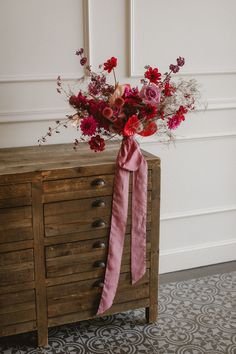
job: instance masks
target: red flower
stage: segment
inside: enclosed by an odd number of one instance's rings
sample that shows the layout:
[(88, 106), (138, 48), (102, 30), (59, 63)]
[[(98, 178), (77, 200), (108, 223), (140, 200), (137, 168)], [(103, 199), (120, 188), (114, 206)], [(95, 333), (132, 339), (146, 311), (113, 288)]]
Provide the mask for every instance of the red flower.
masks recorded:
[(104, 64), (104, 70), (108, 71), (109, 74), (117, 65), (117, 58), (113, 57), (111, 57), (111, 58), (107, 60)]
[(175, 88), (171, 85), (170, 86), (169, 82), (166, 82), (164, 88), (164, 95), (170, 97), (168, 96), (173, 96), (171, 95), (175, 92)]
[(136, 115), (132, 115), (128, 120), (123, 130), (123, 135), (126, 136), (131, 136), (135, 134), (138, 130), (140, 126), (140, 122), (137, 116)]
[(103, 138), (102, 139), (99, 135), (95, 135), (97, 136), (91, 138), (88, 142), (90, 146), (90, 149), (96, 151), (94, 152), (103, 151), (105, 148), (105, 142)]
[(147, 71), (145, 73), (145, 78), (149, 79), (151, 83), (152, 82), (156, 84), (161, 78), (161, 73), (158, 72), (158, 68), (154, 68), (154, 69), (151, 67), (149, 67)]
[(158, 130), (156, 123), (154, 122), (150, 122), (145, 128), (145, 130), (144, 128), (141, 132), (137, 133), (142, 136), (149, 136), (154, 134), (155, 132), (156, 134), (157, 128)]
[(95, 132), (98, 124), (92, 116), (88, 116), (90, 117), (83, 118), (80, 125), (80, 128), (83, 134), (84, 135), (93, 136)]
[(141, 112), (140, 112), (142, 116), (146, 117), (146, 119), (150, 119), (154, 118), (157, 114), (157, 107), (151, 104), (146, 104), (141, 110)]

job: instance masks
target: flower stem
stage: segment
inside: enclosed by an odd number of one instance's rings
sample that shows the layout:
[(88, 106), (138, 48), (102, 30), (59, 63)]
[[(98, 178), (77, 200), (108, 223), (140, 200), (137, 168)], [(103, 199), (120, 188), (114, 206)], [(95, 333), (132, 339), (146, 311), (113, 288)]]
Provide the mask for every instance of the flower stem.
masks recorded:
[(112, 69), (114, 77), (115, 85), (116, 87), (117, 83), (116, 76), (114, 68)]

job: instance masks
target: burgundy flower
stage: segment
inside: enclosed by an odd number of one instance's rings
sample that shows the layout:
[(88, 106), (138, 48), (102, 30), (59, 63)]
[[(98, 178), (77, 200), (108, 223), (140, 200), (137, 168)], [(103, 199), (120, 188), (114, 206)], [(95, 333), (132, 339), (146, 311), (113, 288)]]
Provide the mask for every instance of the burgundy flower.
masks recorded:
[(101, 135), (96, 135), (96, 136), (91, 138), (88, 142), (90, 146), (90, 149), (96, 151), (94, 152), (103, 151), (105, 148), (105, 143), (104, 139), (99, 136)]
[(161, 78), (161, 73), (158, 72), (158, 68), (154, 68), (154, 69), (151, 67), (149, 67), (147, 71), (146, 71), (144, 76), (146, 76), (144, 77), (148, 79), (153, 83), (157, 83)]
[(81, 58), (80, 63), (83, 67), (87, 62), (87, 59), (88, 58), (85, 57)]
[(155, 117), (156, 115), (157, 117), (157, 107), (153, 105), (148, 103), (149, 104), (147, 104), (142, 108), (140, 112), (142, 116), (143, 116), (147, 119), (151, 119)]
[(82, 48), (80, 48), (80, 49), (76, 51), (76, 55), (82, 55), (84, 53), (84, 49)]
[(110, 73), (117, 65), (117, 58), (113, 57), (111, 57), (111, 58), (107, 60), (104, 64), (104, 70), (109, 72), (107, 73)]
[(185, 59), (183, 57), (179, 57), (178, 59), (177, 57), (177, 65), (181, 67), (185, 64)]
[(177, 73), (179, 70), (179, 66), (177, 65), (171, 64), (169, 67), (169, 68), (173, 73)]
[(92, 116), (88, 116), (90, 117), (83, 118), (80, 125), (80, 128), (84, 136), (85, 135), (91, 136), (95, 134), (97, 126), (97, 122), (95, 120)]

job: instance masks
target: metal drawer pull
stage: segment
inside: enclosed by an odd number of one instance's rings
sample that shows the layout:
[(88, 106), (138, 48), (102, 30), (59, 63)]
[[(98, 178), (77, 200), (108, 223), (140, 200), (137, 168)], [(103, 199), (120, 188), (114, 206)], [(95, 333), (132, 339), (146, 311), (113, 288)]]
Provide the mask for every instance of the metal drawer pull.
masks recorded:
[(91, 184), (94, 186), (99, 186), (100, 187), (105, 185), (106, 184), (105, 180), (101, 178), (96, 178), (98, 179), (93, 180)]
[(99, 280), (97, 281), (92, 285), (95, 287), (97, 287), (102, 288), (104, 285), (103, 281)]
[(93, 248), (99, 248), (103, 249), (107, 246), (106, 245), (105, 243), (101, 241), (98, 241), (93, 244)]
[(101, 228), (106, 226), (106, 224), (103, 220), (99, 219), (101, 220), (97, 220), (92, 223), (92, 227), (97, 228)]
[(97, 268), (105, 268), (106, 264), (105, 266), (105, 262), (101, 261), (97, 261), (95, 262), (94, 262), (93, 266)]
[(106, 205), (104, 201), (100, 199), (97, 200), (96, 200), (92, 203), (92, 207), (98, 207), (99, 208), (107, 206)]

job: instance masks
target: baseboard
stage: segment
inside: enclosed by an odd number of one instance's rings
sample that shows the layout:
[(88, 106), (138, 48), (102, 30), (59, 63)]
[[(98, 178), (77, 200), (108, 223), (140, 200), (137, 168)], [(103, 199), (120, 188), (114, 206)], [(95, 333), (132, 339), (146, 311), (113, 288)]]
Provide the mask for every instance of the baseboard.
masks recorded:
[(236, 238), (230, 239), (224, 241), (207, 243), (192, 246), (188, 247), (165, 250), (160, 250), (160, 263), (159, 261), (160, 268), (159, 270), (160, 274), (166, 273), (198, 267), (220, 263), (225, 262), (236, 260)]

